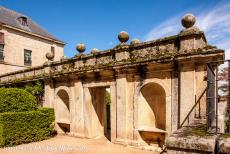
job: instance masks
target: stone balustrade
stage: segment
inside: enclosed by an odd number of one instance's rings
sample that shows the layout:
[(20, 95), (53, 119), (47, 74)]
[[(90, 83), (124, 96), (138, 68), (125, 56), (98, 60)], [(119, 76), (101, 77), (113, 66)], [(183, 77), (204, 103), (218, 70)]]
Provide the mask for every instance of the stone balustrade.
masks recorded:
[(106, 69), (122, 66), (129, 65), (134, 65), (135, 63), (154, 62), (161, 63), (167, 61), (171, 61), (179, 57), (187, 57), (193, 55), (210, 53), (211, 52), (223, 52), (223, 51), (212, 46), (208, 46), (203, 32), (196, 29), (189, 29), (191, 30), (181, 32), (177, 35), (171, 36), (156, 40), (145, 42), (129, 45), (121, 43), (114, 48), (107, 50), (89, 54), (79, 54), (72, 58), (54, 62), (47, 62), (43, 65), (38, 67), (33, 67), (28, 69), (0, 75), (0, 83), (2, 84), (11, 83), (41, 79), (53, 77), (56, 75), (60, 75), (64, 74), (84, 72), (95, 70)]

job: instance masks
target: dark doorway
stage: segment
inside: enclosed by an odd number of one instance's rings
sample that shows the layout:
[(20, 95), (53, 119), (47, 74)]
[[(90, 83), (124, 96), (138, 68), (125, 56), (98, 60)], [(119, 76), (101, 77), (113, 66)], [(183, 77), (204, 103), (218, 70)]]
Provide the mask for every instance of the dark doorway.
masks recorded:
[(109, 140), (111, 141), (111, 123), (110, 118), (111, 120), (110, 112), (111, 114), (110, 107), (111, 101), (110, 92), (110, 88), (106, 88), (105, 100), (106, 102), (106, 120), (107, 124), (106, 126), (105, 137)]

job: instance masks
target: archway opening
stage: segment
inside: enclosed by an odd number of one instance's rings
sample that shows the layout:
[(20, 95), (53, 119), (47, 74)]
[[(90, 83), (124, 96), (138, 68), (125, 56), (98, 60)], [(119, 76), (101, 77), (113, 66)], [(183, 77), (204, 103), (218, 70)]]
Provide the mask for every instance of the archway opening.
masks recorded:
[(69, 133), (70, 131), (70, 102), (69, 104), (70, 99), (68, 93), (64, 90), (62, 89), (57, 92), (57, 100), (56, 104), (57, 102), (56, 111), (56, 118), (57, 124), (60, 129), (59, 130), (63, 133)]
[(160, 85), (156, 83), (148, 83), (141, 88), (138, 98), (138, 129), (140, 133), (141, 138), (147, 143), (150, 144), (157, 144), (161, 146), (163, 143), (165, 138), (166, 128), (166, 94), (164, 88)]

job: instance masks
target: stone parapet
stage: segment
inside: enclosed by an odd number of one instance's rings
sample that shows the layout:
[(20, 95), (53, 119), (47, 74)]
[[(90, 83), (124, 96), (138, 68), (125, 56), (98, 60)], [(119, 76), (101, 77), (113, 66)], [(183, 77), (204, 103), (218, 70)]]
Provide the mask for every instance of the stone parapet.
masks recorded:
[[(53, 62), (49, 60), (44, 65), (14, 72), (0, 75), (0, 84), (10, 83), (14, 83), (19, 81), (25, 81), (41, 79), (53, 77), (60, 75), (67, 74), (82, 74), (82, 72), (85, 76), (88, 72), (96, 72), (100, 75), (100, 70), (115, 70), (121, 68), (129, 67), (129, 68), (152, 63), (167, 63), (177, 61), (189, 61), (199, 59), (199, 62), (205, 63), (212, 60), (224, 60), (224, 51), (216, 48), (216, 47), (208, 45), (205, 37), (204, 33), (195, 27), (190, 27), (182, 31), (177, 35), (166, 37), (151, 41), (131, 43), (131, 45), (126, 44), (125, 42), (121, 42), (120, 44), (113, 48), (108, 50), (102, 51), (97, 50), (89, 54), (83, 54), (83, 48), (85, 51), (85, 45), (81, 44), (77, 48), (81, 53), (70, 59), (64, 58), (59, 61)], [(128, 33), (123, 32), (122, 35), (127, 42), (128, 37)]]
[(230, 153), (230, 135), (229, 134), (227, 135), (221, 135), (220, 139), (219, 140), (219, 152), (222, 154), (226, 154)]
[[(83, 55), (69, 59), (65, 59), (60, 61), (54, 62), (45, 63), (44, 65), (14, 72), (0, 75), (0, 83), (10, 83), (19, 81), (24, 80), (28, 81), (34, 79), (41, 79), (53, 77), (57, 75), (70, 74), (72, 73), (77, 74), (89, 72), (93, 72), (108, 69), (117, 69), (123, 67), (135, 67), (138, 65), (145, 65), (151, 63), (167, 63), (175, 61), (191, 61), (191, 59), (198, 59), (202, 62), (206, 62), (216, 60), (222, 60), (224, 56), (224, 51), (212, 46), (206, 46), (201, 49), (192, 49), (186, 52), (181, 53), (173, 44), (174, 39), (170, 40), (164, 45), (160, 43), (166, 41), (165, 39), (159, 41), (151, 42), (147, 42), (134, 46), (122, 46), (112, 49), (94, 54)], [(202, 57), (206, 57), (205, 59)]]

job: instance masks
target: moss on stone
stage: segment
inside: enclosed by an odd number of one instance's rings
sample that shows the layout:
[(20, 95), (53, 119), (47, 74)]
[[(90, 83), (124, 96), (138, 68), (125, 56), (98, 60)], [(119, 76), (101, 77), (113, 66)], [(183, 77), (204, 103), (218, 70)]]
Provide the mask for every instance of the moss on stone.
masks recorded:
[(202, 137), (207, 136), (212, 136), (214, 135), (208, 132), (207, 133), (207, 129), (206, 124), (200, 124), (195, 126), (191, 126), (185, 127), (187, 128), (183, 131), (183, 135), (186, 136), (198, 136)]
[(220, 137), (223, 138), (230, 138), (230, 134), (220, 134)]

